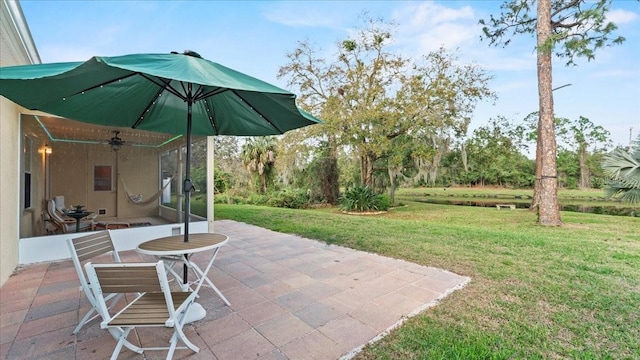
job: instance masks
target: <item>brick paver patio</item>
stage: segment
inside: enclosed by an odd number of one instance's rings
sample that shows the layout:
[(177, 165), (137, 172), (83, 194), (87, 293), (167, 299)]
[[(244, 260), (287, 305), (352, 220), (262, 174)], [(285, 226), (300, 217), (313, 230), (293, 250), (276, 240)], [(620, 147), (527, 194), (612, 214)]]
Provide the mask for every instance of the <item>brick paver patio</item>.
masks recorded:
[[(463, 287), (470, 279), (446, 271), (310, 240), (237, 222), (225, 220), (215, 222), (215, 231), (229, 235), (230, 241), (220, 251), (209, 276), (232, 304), (229, 308), (209, 289), (203, 289), (199, 301), (208, 312), (204, 319), (185, 326), (187, 337), (201, 349), (196, 355), (188, 350), (177, 350), (174, 359), (337, 359), (351, 356), (372, 339), (378, 338), (407, 318), (436, 304), (453, 290)], [(83, 328), (77, 336), (72, 335), (72, 330), (89, 306), (84, 294), (80, 293), (78, 279), (70, 259), (66, 261), (29, 265), (17, 271), (0, 290), (0, 359), (104, 359), (109, 357), (115, 345), (114, 339), (94, 321)], [(144, 346), (163, 346), (170, 336), (170, 330), (138, 329), (129, 339)], [(118, 359), (164, 359), (166, 352), (148, 351), (140, 355), (124, 349)], [(151, 257), (142, 257), (134, 251), (122, 252), (123, 261), (153, 261)], [(195, 258), (198, 263), (206, 263), (206, 257)]]

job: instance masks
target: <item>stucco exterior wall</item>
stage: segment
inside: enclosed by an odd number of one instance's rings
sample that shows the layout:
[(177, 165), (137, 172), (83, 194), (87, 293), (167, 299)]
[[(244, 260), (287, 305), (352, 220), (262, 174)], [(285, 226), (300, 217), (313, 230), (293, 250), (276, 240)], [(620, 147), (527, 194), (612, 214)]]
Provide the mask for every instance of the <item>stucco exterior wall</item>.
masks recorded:
[(20, 137), (19, 122), (19, 107), (4, 98), (0, 98), (0, 285), (4, 283), (13, 272), (18, 262), (19, 220), (20, 209), (19, 186), (20, 177), (19, 170), (19, 141)]
[[(19, 226), (21, 213), (20, 192), (19, 194), (21, 176), (20, 171), (20, 107), (3, 97), (0, 97), (0, 285), (4, 284), (15, 268), (18, 263)], [(0, 66), (6, 66), (35, 63), (39, 63), (40, 61), (18, 2), (13, 1), (0, 0)]]

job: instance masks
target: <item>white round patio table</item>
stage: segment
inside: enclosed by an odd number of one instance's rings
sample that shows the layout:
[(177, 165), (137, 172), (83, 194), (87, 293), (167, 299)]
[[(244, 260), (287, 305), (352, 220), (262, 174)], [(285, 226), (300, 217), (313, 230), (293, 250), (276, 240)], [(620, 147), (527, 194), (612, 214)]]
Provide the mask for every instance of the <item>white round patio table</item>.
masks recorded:
[[(205, 282), (222, 299), (225, 304), (229, 306), (229, 302), (220, 291), (207, 276), (210, 269), (220, 248), (229, 241), (227, 235), (216, 233), (198, 233), (194, 234), (189, 234), (189, 241), (184, 243), (184, 235), (177, 235), (159, 238), (147, 241), (142, 243), (137, 246), (137, 251), (142, 254), (151, 255), (163, 260), (168, 273), (171, 273), (179, 282), (183, 283), (182, 287), (183, 291), (194, 291), (198, 292)], [(173, 267), (177, 263), (181, 263), (192, 269), (196, 276), (196, 280), (191, 282), (184, 283), (184, 279), (177, 273)], [(206, 311), (199, 303), (193, 303), (185, 321), (190, 322), (202, 319), (206, 316)], [(210, 258), (204, 271), (194, 262), (191, 259), (194, 254), (209, 251), (213, 250)]]

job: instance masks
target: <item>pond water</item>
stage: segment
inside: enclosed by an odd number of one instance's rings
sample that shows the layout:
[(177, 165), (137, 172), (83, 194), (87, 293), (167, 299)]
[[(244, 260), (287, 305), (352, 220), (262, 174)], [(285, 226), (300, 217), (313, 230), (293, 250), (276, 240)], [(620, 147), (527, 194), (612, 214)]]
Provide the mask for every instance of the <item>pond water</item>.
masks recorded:
[[(640, 217), (640, 209), (636, 208), (609, 206), (575, 205), (564, 205), (560, 204), (560, 211), (568, 211), (597, 214), (621, 216), (625, 216)], [(431, 198), (421, 199), (412, 198), (413, 201), (436, 204), (465, 206), (488, 207), (496, 207), (497, 204), (512, 204), (516, 206), (516, 208), (528, 209), (530, 205), (530, 201), (525, 202), (509, 200), (497, 201), (460, 200)]]

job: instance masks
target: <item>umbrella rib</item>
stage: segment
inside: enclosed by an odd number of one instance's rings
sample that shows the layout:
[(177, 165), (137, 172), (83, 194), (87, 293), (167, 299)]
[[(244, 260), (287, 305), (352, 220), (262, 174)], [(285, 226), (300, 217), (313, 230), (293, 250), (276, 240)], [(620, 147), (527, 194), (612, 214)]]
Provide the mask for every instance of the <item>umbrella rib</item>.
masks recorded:
[(199, 94), (199, 96), (194, 100), (199, 100), (211, 97), (227, 91), (230, 91), (230, 89), (226, 88), (218, 87), (206, 93)]
[(109, 84), (114, 83), (133, 76), (138, 75), (138, 73), (131, 73), (124, 76), (101, 83), (82, 90), (77, 92), (70, 96), (73, 96), (86, 92), (90, 91), (94, 89), (102, 87)]
[(148, 112), (152, 105), (154, 105), (156, 101), (160, 95), (165, 89), (166, 88), (160, 87), (159, 90), (153, 98), (151, 102), (150, 101), (142, 112), (138, 117), (136, 121), (131, 127), (131, 128), (136, 129), (144, 119), (146, 113)]
[(204, 98), (205, 108), (206, 106), (207, 111), (210, 115), (209, 117), (209, 121), (213, 129), (216, 134), (219, 134), (218, 128), (215, 121), (213, 109), (210, 105), (210, 103), (206, 100), (209, 98)]
[(202, 99), (202, 95), (204, 92), (204, 86), (198, 84), (198, 88), (196, 92), (193, 94), (192, 98), (194, 102), (198, 100)]
[(180, 84), (184, 93), (186, 94), (185, 99), (186, 101), (189, 98), (193, 99), (193, 97), (190, 92), (190, 91), (187, 90), (187, 88), (185, 88), (185, 84), (191, 84), (188, 82), (179, 81)]
[[(151, 102), (149, 103), (138, 117), (137, 121), (132, 125), (132, 128), (137, 128), (144, 119), (144, 114), (148, 112), (150, 108), (156, 101), (160, 95), (165, 90), (179, 98), (185, 101), (188, 99), (184, 96), (177, 90), (170, 85), (171, 81), (170, 79), (162, 78), (157, 78), (151, 77), (145, 74), (141, 73), (140, 75), (144, 78), (160, 87), (159, 90), (156, 94)], [(180, 83), (185, 91), (186, 93), (186, 89), (184, 89), (184, 82), (180, 81)]]
[(230, 90), (243, 101), (247, 104), (248, 104), (251, 109), (255, 112), (281, 134), (284, 133), (281, 129), (272, 122), (252, 105), (251, 103), (241, 96), (234, 90)]
[(162, 79), (162, 81), (157, 81), (156, 78), (153, 78), (143, 73), (140, 73), (141, 76), (153, 83), (157, 85), (163, 89), (168, 91), (172, 94), (181, 99), (186, 101), (186, 97), (183, 95), (177, 90), (170, 85), (171, 79), (159, 78), (157, 79)]

